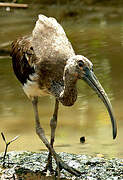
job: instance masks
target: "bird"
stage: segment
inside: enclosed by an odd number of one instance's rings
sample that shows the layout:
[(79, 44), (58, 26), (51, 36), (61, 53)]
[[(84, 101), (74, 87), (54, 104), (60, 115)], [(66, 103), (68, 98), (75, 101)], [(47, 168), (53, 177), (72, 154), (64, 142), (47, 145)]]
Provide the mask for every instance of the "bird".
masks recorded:
[[(61, 103), (65, 106), (73, 106), (77, 98), (77, 81), (82, 80), (86, 82), (97, 94), (103, 102), (107, 109), (111, 119), (113, 135), (113, 139), (115, 139), (117, 134), (117, 127), (112, 108), (110, 101), (105, 91), (98, 80), (93, 70), (93, 65), (91, 61), (82, 55), (76, 55), (71, 43), (68, 39), (66, 33), (62, 27), (55, 18), (39, 14), (38, 19), (33, 30), (31, 34), (19, 38), (13, 41), (11, 49), (12, 63), (13, 69), (15, 74), (17, 78), (20, 82), (25, 93), (32, 103), (34, 111), (36, 132), (39, 137), (45, 145), (49, 152), (46, 166), (45, 170), (53, 171), (52, 162), (52, 158), (54, 158), (57, 166), (57, 175), (60, 175), (60, 171), (63, 169), (76, 176), (81, 176), (81, 172), (74, 168), (67, 165), (59, 156), (54, 149), (55, 132), (57, 125), (58, 113), (59, 107), (59, 103)], [(41, 123), (39, 119), (38, 108), (38, 98), (43, 95), (47, 95), (55, 97), (55, 104), (54, 111), (52, 117), (50, 121), (51, 134), (50, 141), (46, 138), (44, 129), (42, 128)]]

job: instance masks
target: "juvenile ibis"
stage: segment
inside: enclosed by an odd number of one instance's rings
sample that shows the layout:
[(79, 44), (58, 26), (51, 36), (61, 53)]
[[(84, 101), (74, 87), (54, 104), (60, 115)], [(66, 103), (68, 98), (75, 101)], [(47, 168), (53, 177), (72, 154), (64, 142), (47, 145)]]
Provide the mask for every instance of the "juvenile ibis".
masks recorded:
[[(46, 168), (52, 171), (52, 155), (56, 162), (57, 166), (58, 174), (62, 168), (73, 174), (77, 176), (81, 176), (81, 172), (71, 167), (64, 163), (59, 156), (55, 151), (53, 146), (55, 137), (55, 131), (57, 124), (57, 119), (59, 106), (59, 102), (66, 106), (72, 106), (77, 99), (77, 80), (84, 80), (98, 95), (105, 105), (109, 113), (111, 120), (113, 131), (113, 139), (115, 139), (117, 132), (116, 124), (112, 110), (112, 107), (109, 99), (106, 93), (101, 85), (98, 80), (93, 71), (93, 65), (90, 60), (85, 57), (81, 55), (76, 55), (61, 25), (57, 22), (55, 18), (47, 17), (43, 15), (39, 15), (39, 19), (37, 21), (33, 31), (31, 35), (25, 36), (18, 39), (12, 43), (12, 50), (11, 52), (13, 68), (15, 74), (17, 78), (21, 83), (25, 93), (32, 102), (34, 111), (35, 118), (36, 132), (39, 137), (43, 142), (48, 149), (49, 153)], [(44, 131), (40, 124), (38, 112), (38, 97), (42, 95), (46, 94), (51, 95), (55, 97), (55, 106), (53, 115), (50, 122), (51, 132), (51, 136), (50, 143), (47, 139)]]

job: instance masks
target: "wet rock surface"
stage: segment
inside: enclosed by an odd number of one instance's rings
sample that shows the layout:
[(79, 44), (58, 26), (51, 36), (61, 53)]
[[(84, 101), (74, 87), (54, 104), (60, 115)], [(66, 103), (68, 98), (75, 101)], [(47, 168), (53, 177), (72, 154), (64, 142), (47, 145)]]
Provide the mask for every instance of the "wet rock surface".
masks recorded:
[[(111, 159), (107, 159), (100, 157), (95, 157), (83, 155), (79, 155), (64, 153), (59, 153), (59, 154), (62, 160), (70, 166), (82, 172), (81, 177), (78, 178), (72, 175), (66, 171), (64, 170), (61, 171), (61, 176), (60, 174), (61, 179), (74, 179), (101, 180), (106, 180), (104, 179), (112, 180), (116, 180), (123, 179), (123, 159), (116, 159), (118, 158)], [(27, 152), (23, 151), (25, 152), (8, 152), (5, 165), (5, 168), (2, 167), (3, 161), (3, 154), (0, 154), (0, 175), (1, 179), (7, 179), (9, 175), (9, 179), (17, 179), (21, 180), (26, 179), (30, 180), (33, 179), (52, 179), (55, 177), (53, 176), (43, 176), (41, 172), (45, 167), (47, 158), (48, 152), (34, 153), (36, 152)], [(56, 165), (54, 159), (53, 162), (53, 168), (56, 169)]]

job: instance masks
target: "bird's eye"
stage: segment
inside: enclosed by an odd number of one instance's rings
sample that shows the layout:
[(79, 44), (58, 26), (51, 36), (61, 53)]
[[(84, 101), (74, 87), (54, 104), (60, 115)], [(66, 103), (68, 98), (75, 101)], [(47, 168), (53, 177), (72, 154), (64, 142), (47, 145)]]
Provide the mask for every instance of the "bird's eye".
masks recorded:
[(78, 63), (79, 67), (83, 67), (84, 64), (82, 60), (78, 61)]

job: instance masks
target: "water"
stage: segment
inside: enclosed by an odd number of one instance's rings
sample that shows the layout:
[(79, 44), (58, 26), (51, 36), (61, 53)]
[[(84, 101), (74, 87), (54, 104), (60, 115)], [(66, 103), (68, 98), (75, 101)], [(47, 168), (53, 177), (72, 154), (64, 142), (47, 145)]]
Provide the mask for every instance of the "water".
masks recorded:
[[(103, 104), (94, 92), (83, 82), (78, 82), (78, 99), (74, 106), (70, 107), (66, 107), (60, 105), (57, 129), (56, 131), (55, 148), (57, 152), (67, 152), (93, 155), (102, 154), (108, 157), (118, 157), (123, 158), (123, 109), (122, 111), (123, 103), (123, 72), (122, 74), (123, 64), (122, 56), (123, 48), (123, 23), (119, 21), (115, 22), (109, 22), (102, 20), (98, 22), (91, 21), (85, 22), (78, 18), (77, 17), (76, 22), (74, 18), (67, 18), (65, 19), (59, 20), (64, 27), (67, 34), (70, 39), (77, 54), (82, 54), (88, 57), (93, 62), (95, 74), (96, 74), (111, 100), (118, 126), (118, 135), (115, 141), (112, 138), (112, 131), (110, 119), (106, 109)], [(21, 150), (38, 151), (46, 149), (43, 144), (37, 136), (35, 132), (33, 111), (31, 103), (26, 96), (23, 91), (20, 84), (15, 77), (12, 70), (11, 62), (11, 58), (7, 57), (1, 57), (0, 60), (0, 132), (4, 132), (5, 135), (8, 141), (18, 135), (20, 135), (19, 139), (10, 146), (8, 150)], [(3, 8), (0, 15), (0, 44), (13, 40), (17, 37), (31, 32), (34, 26), (37, 15), (40, 11), (40, 8), (34, 7), (37, 8), (35, 11), (31, 9), (27, 10), (15, 10), (7, 13)], [(39, 103), (39, 111), (41, 123), (45, 130), (47, 138), (50, 139), (50, 130), (49, 123), (53, 112), (54, 104), (54, 97), (41, 97)], [(0, 139), (0, 151), (4, 151), (5, 146), (1, 136)], [(80, 137), (85, 136), (86, 140), (84, 144), (80, 144)], [(52, 14), (45, 9), (40, 12), (50, 15)], [(58, 15), (57, 10), (55, 15), (53, 14), (56, 17)]]

